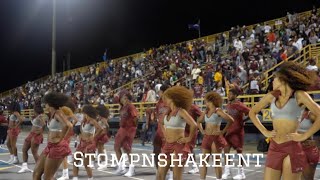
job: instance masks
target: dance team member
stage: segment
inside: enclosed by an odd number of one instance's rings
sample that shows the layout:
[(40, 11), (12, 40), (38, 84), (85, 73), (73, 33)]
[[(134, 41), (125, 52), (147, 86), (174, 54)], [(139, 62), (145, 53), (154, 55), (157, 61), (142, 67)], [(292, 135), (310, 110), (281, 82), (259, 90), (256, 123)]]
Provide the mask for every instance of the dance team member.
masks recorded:
[[(78, 121), (77, 117), (74, 115), (75, 109), (76, 111), (76, 106), (70, 98), (63, 108), (61, 108), (62, 112), (66, 115), (66, 117), (72, 125), (74, 128), (74, 126)], [(63, 169), (62, 176), (57, 180), (68, 180), (69, 178), (68, 162), (72, 162), (72, 156), (69, 154), (68, 156), (64, 158), (62, 165), (63, 165)], [(64, 133), (66, 134), (64, 138), (70, 146), (70, 143), (71, 139), (74, 135), (74, 133), (73, 128), (68, 130), (69, 131)], [(67, 129), (64, 129), (65, 132)]]
[(1, 108), (0, 111), (0, 148), (2, 148), (5, 142), (7, 137), (8, 123), (7, 119), (6, 118), (3, 114), (3, 110)]
[[(83, 121), (81, 126), (80, 143), (77, 148), (75, 152), (82, 152), (83, 154), (83, 164), (86, 170), (88, 176), (88, 180), (92, 180), (93, 176), (91, 167), (88, 166), (90, 162), (89, 156), (85, 156), (86, 153), (95, 153), (96, 149), (96, 145), (95, 136), (96, 134), (100, 134), (103, 130), (100, 126), (96, 120), (98, 116), (98, 113), (96, 109), (90, 105), (85, 105), (82, 110), (82, 112), (84, 115), (84, 121)], [(75, 164), (79, 164), (79, 160), (74, 160), (73, 173), (73, 180), (78, 180), (78, 178), (79, 168), (75, 166)], [(79, 154), (79, 156), (75, 158), (81, 158)]]
[[(166, 175), (168, 170), (171, 163), (171, 159), (170, 154), (174, 153), (175, 157), (172, 158), (178, 159), (178, 154), (182, 154), (182, 158), (183, 164), (186, 160), (187, 156), (190, 152), (190, 148), (188, 144), (194, 136), (197, 126), (196, 122), (192, 118), (189, 114), (188, 111), (191, 107), (193, 100), (193, 92), (184, 87), (180, 86), (175, 86), (166, 90), (163, 95), (163, 99), (165, 103), (169, 108), (169, 112), (164, 118), (163, 123), (165, 131), (164, 132), (165, 139), (166, 141), (162, 149), (162, 153), (167, 154), (167, 166), (158, 168), (157, 179), (161, 180), (165, 180)], [(181, 180), (183, 167), (178, 167), (179, 163), (175, 160), (173, 170), (173, 180)], [(185, 137), (185, 128), (187, 123), (190, 127), (190, 135), (187, 137)]]
[[(234, 121), (227, 130), (227, 132), (225, 136), (225, 138), (228, 144), (227, 145), (224, 149), (224, 153), (230, 153), (230, 151), (231, 147), (236, 150), (237, 153), (241, 154), (243, 150), (244, 138), (244, 116), (249, 114), (250, 109), (247, 107), (242, 103), (236, 99), (239, 94), (239, 91), (235, 89), (230, 89), (228, 93), (228, 103), (226, 106), (227, 114), (229, 114), (234, 120)], [(246, 178), (243, 167), (239, 167), (237, 175), (232, 178), (234, 179), (244, 179)], [(222, 174), (222, 179), (227, 179), (230, 174), (230, 168), (229, 166), (225, 166), (223, 176)], [(243, 165), (243, 161), (239, 162)]]
[[(155, 158), (154, 160), (156, 168), (156, 172), (158, 172), (158, 157), (161, 152), (161, 148), (162, 148), (165, 142), (164, 133), (163, 135), (164, 130), (162, 125), (164, 116), (168, 113), (169, 109), (164, 102), (162, 96), (163, 98), (163, 94), (169, 87), (169, 86), (165, 84), (161, 86), (159, 92), (158, 91), (159, 99), (159, 100), (156, 105), (155, 110), (155, 116), (157, 123), (157, 128), (155, 136), (153, 143), (153, 148), (154, 146), (153, 153), (155, 154)], [(171, 170), (171, 174), (169, 171), (170, 180), (171, 179), (173, 178), (173, 174)]]
[[(98, 123), (102, 129), (103, 130), (99, 132), (101, 133), (95, 135), (96, 138), (95, 139), (97, 146), (98, 154), (106, 154), (106, 149), (105, 151), (104, 145), (109, 141), (108, 132), (109, 126), (108, 122), (109, 116), (109, 109), (105, 107), (107, 106), (102, 105), (98, 105), (96, 108), (98, 115), (97, 119)], [(101, 163), (106, 165), (105, 166), (101, 166), (97, 169), (100, 170), (106, 170), (107, 168), (107, 163), (105, 157), (106, 156), (101, 156), (100, 161), (104, 161)]]
[(45, 115), (42, 107), (37, 105), (34, 109), (34, 113), (35, 117), (31, 122), (32, 123), (32, 127), (30, 132), (26, 139), (25, 139), (22, 150), (23, 161), (21, 169), (17, 172), (20, 173), (31, 172), (27, 165), (28, 159), (28, 152), (30, 148), (35, 161), (36, 162), (37, 162), (39, 158), (38, 151), (39, 146), (43, 141), (43, 132), (45, 124), (48, 119), (47, 115)]
[(135, 175), (134, 166), (131, 162), (130, 157), (129, 159), (129, 168), (128, 172), (126, 172), (125, 165), (125, 161), (121, 161), (122, 152), (121, 149), (122, 148), (129, 158), (131, 153), (133, 141), (136, 134), (138, 116), (138, 112), (132, 103), (131, 104), (132, 97), (128, 91), (124, 90), (123, 90), (119, 93), (120, 105), (121, 105), (120, 112), (120, 127), (115, 137), (114, 151), (116, 152), (116, 155), (119, 163), (117, 168), (115, 172), (115, 174), (130, 177)]
[[(320, 129), (320, 108), (310, 97), (305, 91), (314, 82), (316, 77), (314, 73), (307, 71), (302, 65), (292, 62), (285, 62), (275, 74), (275, 77), (273, 81), (273, 92), (267, 94), (253, 107), (249, 114), (250, 118), (255, 125), (265, 137), (271, 137), (271, 140), (268, 151), (265, 170), (264, 179), (280, 180), (281, 179), (300, 180), (302, 172), (307, 165), (305, 154), (299, 141), (303, 141), (307, 139)], [(306, 106), (315, 117), (315, 121), (311, 127), (307, 131), (302, 134), (297, 133), (300, 118), (305, 108)], [(261, 123), (257, 117), (257, 114), (268, 105), (270, 105), (272, 115), (273, 127), (272, 131), (267, 130)]]
[[(305, 152), (307, 159), (307, 165), (305, 169), (303, 170), (301, 179), (308, 180), (313, 180), (318, 162), (319, 160), (319, 150), (317, 146), (316, 140), (314, 140), (312, 136), (311, 137), (301, 143), (303, 151)], [(298, 133), (304, 133), (310, 129), (312, 125), (316, 118), (310, 111), (306, 108), (302, 116), (301, 121), (299, 125)]]
[(72, 125), (67, 118), (60, 108), (64, 106), (68, 102), (68, 97), (60, 93), (54, 92), (50, 92), (44, 96), (44, 101), (46, 108), (50, 115), (49, 123), (48, 121), (47, 125), (49, 130), (48, 135), (48, 143), (45, 149), (44, 149), (37, 162), (33, 174), (33, 179), (37, 180), (41, 179), (42, 174), (44, 179), (45, 180), (51, 180), (61, 164), (64, 158), (68, 156), (71, 152), (68, 142), (64, 138), (65, 136), (72, 127)]
[[(200, 109), (197, 105), (193, 104), (192, 105), (189, 111), (190, 116), (197, 122), (197, 120), (201, 115), (202, 113)], [(196, 162), (196, 156), (194, 151), (193, 151), (195, 147), (198, 136), (198, 130), (197, 128), (194, 136), (190, 142), (188, 144), (190, 148), (190, 150), (193, 154), (194, 157), (193, 157)], [(191, 170), (187, 173), (191, 174), (195, 174), (199, 172), (199, 170), (197, 166), (193, 166)], [(188, 124), (187, 123), (185, 130), (185, 137), (188, 137), (190, 133), (190, 128)]]
[(23, 121), (23, 117), (20, 114), (20, 108), (18, 103), (13, 101), (9, 107), (9, 113), (11, 114), (9, 117), (9, 122), (7, 134), (7, 147), (10, 153), (10, 158), (8, 162), (6, 163), (13, 164), (19, 163), (18, 157), (17, 154), (17, 148), (16, 144), (18, 136), (21, 130), (20, 131), (20, 126)]
[[(215, 92), (210, 92), (206, 94), (205, 98), (206, 112), (202, 114), (198, 120), (198, 125), (199, 129), (204, 136), (201, 147), (202, 149), (202, 153), (204, 154), (221, 153), (223, 149), (227, 144), (226, 140), (223, 136), (227, 131), (227, 129), (234, 120), (231, 116), (224, 112), (221, 108), (223, 100), (219, 94)], [(215, 167), (215, 173), (217, 177), (217, 180), (222, 180), (222, 167)], [(206, 179), (207, 171), (207, 167), (202, 167), (200, 171), (200, 179), (202, 180)], [(222, 119), (226, 120), (228, 124), (226, 126), (221, 132), (220, 128)], [(202, 124), (205, 120), (205, 130), (203, 130)], [(206, 160), (208, 163), (208, 158)]]

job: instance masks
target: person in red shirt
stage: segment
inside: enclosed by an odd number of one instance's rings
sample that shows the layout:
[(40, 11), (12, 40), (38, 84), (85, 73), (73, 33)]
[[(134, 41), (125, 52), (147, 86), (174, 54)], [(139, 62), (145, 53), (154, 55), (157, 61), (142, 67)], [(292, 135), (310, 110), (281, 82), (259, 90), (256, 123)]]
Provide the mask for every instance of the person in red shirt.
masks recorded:
[[(120, 127), (116, 134), (115, 139), (114, 150), (115, 150), (118, 161), (120, 161), (122, 154), (121, 149), (122, 147), (124, 151), (130, 158), (130, 155), (134, 138), (136, 134), (138, 116), (138, 112), (137, 110), (131, 102), (132, 97), (128, 91), (124, 90), (119, 93), (120, 105), (121, 105), (120, 112)], [(120, 175), (125, 174), (123, 175), (129, 177), (134, 176), (135, 172), (134, 171), (134, 165), (130, 163), (130, 159), (129, 157), (129, 162), (130, 164), (129, 169), (127, 173), (125, 173), (126, 170), (124, 165), (124, 161), (120, 162), (119, 163), (116, 171), (115, 174)]]
[[(227, 131), (225, 138), (228, 144), (224, 149), (224, 153), (230, 153), (230, 151), (231, 147), (237, 151), (237, 153), (242, 153), (244, 141), (244, 115), (248, 115), (250, 108), (249, 108), (235, 98), (239, 95), (239, 92), (235, 89), (230, 89), (229, 92), (228, 97), (228, 101), (229, 101), (226, 107), (227, 112), (234, 120), (234, 121), (230, 126)], [(245, 179), (245, 175), (244, 172), (243, 167), (242, 167), (238, 169), (238, 173), (237, 175), (232, 178), (234, 179)], [(230, 167), (225, 166), (224, 174), (222, 176), (223, 179), (227, 179), (230, 174)], [(243, 164), (243, 162), (240, 163)]]
[(8, 122), (5, 117), (4, 115), (3, 117), (3, 110), (0, 110), (0, 148), (2, 147), (5, 141), (7, 136)]
[[(192, 105), (189, 111), (188, 110), (189, 115), (195, 120), (195, 123), (199, 117), (200, 117), (202, 113), (200, 109), (197, 105), (193, 104)], [(190, 152), (192, 152), (194, 157), (194, 160), (196, 160), (196, 157), (194, 152), (193, 151), (194, 147), (195, 149), (196, 142), (198, 135), (198, 130), (196, 130), (194, 137), (192, 139), (188, 144), (190, 148)], [(199, 172), (199, 170), (197, 166), (195, 166), (187, 173), (194, 174)], [(188, 137), (190, 133), (190, 127), (187, 123), (185, 130), (185, 137)]]
[(162, 148), (165, 142), (162, 126), (164, 116), (168, 113), (169, 109), (170, 108), (166, 106), (162, 98), (162, 94), (170, 87), (167, 85), (163, 85), (160, 87), (159, 96), (160, 98), (155, 108), (155, 117), (157, 121), (157, 128), (155, 136), (153, 143), (154, 149), (153, 148), (153, 152), (155, 155), (155, 163), (157, 169), (158, 167), (158, 156), (161, 152), (161, 148)]
[(197, 81), (196, 84), (193, 90), (194, 90), (194, 97), (197, 99), (202, 97), (203, 89), (203, 88)]

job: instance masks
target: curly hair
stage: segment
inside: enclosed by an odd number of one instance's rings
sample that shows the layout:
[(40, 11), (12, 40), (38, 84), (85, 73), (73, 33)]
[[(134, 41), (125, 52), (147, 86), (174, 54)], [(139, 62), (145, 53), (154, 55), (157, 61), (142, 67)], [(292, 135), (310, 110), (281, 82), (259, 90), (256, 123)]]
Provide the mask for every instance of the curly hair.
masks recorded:
[(108, 118), (110, 114), (109, 110), (106, 106), (102, 105), (98, 105), (96, 108), (96, 109), (98, 112), (99, 116), (103, 117), (104, 118)]
[(168, 88), (164, 93), (163, 95), (166, 99), (167, 98), (171, 99), (174, 105), (179, 108), (182, 108), (188, 111), (190, 108), (192, 104), (193, 100), (193, 92), (190, 90), (182, 86), (175, 86), (170, 88)]
[(286, 62), (281, 65), (279, 70), (275, 73), (275, 76), (279, 78), (280, 81), (285, 82), (289, 85), (288, 86), (294, 90), (301, 90), (305, 91), (312, 85), (313, 85), (317, 78), (317, 77), (316, 73), (312, 71), (308, 71), (304, 66), (299, 64), (295, 62), (289, 62), (291, 61), (287, 62)]
[(222, 105), (223, 100), (222, 98), (218, 93), (214, 92), (210, 92), (205, 95), (205, 100), (212, 103), (215, 107), (221, 107)]
[(54, 108), (55, 109), (59, 109), (59, 108), (64, 106), (67, 102), (69, 98), (65, 95), (61, 93), (55, 92), (51, 92), (47, 94), (44, 97), (44, 103), (49, 105), (49, 106)]
[(41, 114), (45, 113), (44, 112), (43, 108), (40, 106), (38, 105), (34, 107), (34, 112), (40, 115)]
[(89, 105), (84, 105), (82, 109), (82, 111), (83, 113), (88, 115), (90, 117), (94, 119), (96, 119), (98, 115), (98, 112), (93, 106)]

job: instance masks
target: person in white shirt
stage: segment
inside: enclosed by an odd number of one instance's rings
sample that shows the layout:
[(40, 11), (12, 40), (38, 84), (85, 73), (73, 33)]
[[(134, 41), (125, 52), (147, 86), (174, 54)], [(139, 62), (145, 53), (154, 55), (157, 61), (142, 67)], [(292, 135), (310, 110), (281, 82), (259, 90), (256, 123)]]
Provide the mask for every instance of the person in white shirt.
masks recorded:
[(318, 68), (316, 64), (316, 59), (315, 58), (311, 58), (309, 61), (309, 64), (306, 68), (307, 70), (312, 71), (318, 71)]
[(265, 34), (269, 33), (271, 29), (271, 25), (270, 27), (267, 23), (264, 27), (264, 30)]
[(296, 48), (300, 51), (303, 47), (302, 41), (305, 40), (303, 38), (299, 38), (298, 40), (293, 43), (293, 46), (298, 47)]
[(191, 74), (192, 76), (193, 81), (197, 81), (196, 80), (199, 75), (201, 71), (200, 67), (199, 69), (198, 66), (199, 65), (195, 64), (193, 69), (192, 70)]
[(243, 45), (241, 40), (239, 39), (235, 39), (234, 42), (234, 44), (233, 44), (237, 51), (242, 52), (243, 50)]
[(150, 85), (148, 92), (147, 91), (147, 96), (145, 100), (147, 102), (156, 102), (156, 94), (154, 90), (153, 91), (153, 87), (152, 89)]

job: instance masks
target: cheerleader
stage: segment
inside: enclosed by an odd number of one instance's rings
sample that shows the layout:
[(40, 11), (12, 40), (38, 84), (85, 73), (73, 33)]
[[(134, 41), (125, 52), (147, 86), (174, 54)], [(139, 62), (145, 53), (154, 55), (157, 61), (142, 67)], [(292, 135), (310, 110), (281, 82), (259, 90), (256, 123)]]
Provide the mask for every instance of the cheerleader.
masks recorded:
[(17, 154), (17, 148), (16, 144), (18, 136), (21, 130), (20, 131), (20, 126), (23, 121), (23, 117), (20, 114), (20, 108), (18, 103), (14, 102), (13, 101), (9, 108), (9, 112), (12, 114), (9, 117), (9, 121), (7, 135), (7, 146), (10, 153), (10, 158), (8, 162), (6, 163), (13, 164), (19, 163), (18, 157)]
[[(98, 119), (98, 124), (101, 126), (102, 130), (99, 134), (96, 134), (95, 139), (97, 146), (98, 154), (106, 154), (106, 151), (103, 145), (107, 143), (109, 139), (108, 134), (109, 125), (108, 122), (109, 115), (109, 111), (104, 105), (100, 105), (96, 107), (96, 109), (98, 112), (98, 116), (97, 121)], [(104, 162), (105, 166), (101, 166), (97, 169), (100, 170), (106, 170), (107, 168), (107, 163), (105, 157), (106, 156), (101, 156), (101, 158), (100, 160)]]
[(20, 173), (30, 172), (30, 171), (27, 165), (28, 159), (28, 151), (31, 147), (31, 151), (34, 158), (35, 162), (37, 162), (39, 158), (38, 151), (39, 146), (43, 141), (43, 129), (48, 118), (46, 114), (45, 116), (43, 109), (39, 106), (34, 107), (35, 118), (30, 122), (32, 123), (32, 127), (30, 132), (26, 139), (25, 138), (24, 144), (22, 150), (23, 159), (22, 168), (17, 172)]
[(53, 179), (54, 175), (58, 169), (65, 157), (67, 157), (71, 152), (68, 142), (64, 138), (65, 136), (72, 127), (72, 124), (68, 120), (64, 113), (59, 109), (67, 103), (68, 97), (60, 93), (52, 92), (44, 95), (44, 101), (46, 108), (50, 115), (50, 119), (47, 125), (49, 130), (48, 135), (48, 143), (45, 149), (44, 149), (37, 162), (33, 174), (33, 180), (39, 180), (44, 173), (43, 179), (47, 180)]
[[(84, 156), (84, 165), (85, 168), (88, 176), (88, 180), (92, 180), (93, 176), (91, 167), (87, 166), (89, 165), (89, 159), (90, 158), (85, 156), (86, 153), (95, 153), (96, 149), (96, 145), (95, 136), (96, 134), (100, 134), (103, 130), (100, 126), (96, 120), (98, 116), (98, 113), (95, 108), (89, 105), (85, 105), (82, 110), (82, 112), (84, 115), (84, 121), (83, 121), (81, 126), (80, 143), (77, 148), (76, 151), (78, 152), (82, 152)], [(79, 168), (75, 166), (75, 164), (79, 164), (79, 160), (75, 160), (73, 164), (74, 164), (73, 169), (73, 180), (78, 180), (78, 176)], [(78, 157), (76, 158), (80, 158), (82, 157)]]
[[(215, 92), (208, 92), (205, 97), (205, 104), (207, 109), (206, 112), (201, 115), (198, 121), (198, 125), (201, 132), (204, 136), (201, 147), (202, 149), (202, 153), (205, 154), (217, 153), (221, 153), (224, 148), (227, 144), (226, 140), (223, 136), (227, 131), (227, 130), (230, 125), (234, 120), (231, 116), (225, 113), (221, 108), (223, 100), (219, 94)], [(222, 167), (215, 167), (215, 173), (217, 177), (217, 180), (222, 180)], [(207, 167), (202, 167), (200, 170), (200, 179), (203, 180), (206, 178), (207, 171)], [(225, 128), (221, 132), (220, 127), (222, 119), (226, 120), (228, 122)], [(203, 130), (202, 123), (205, 120), (205, 130)], [(208, 159), (205, 160), (208, 161)]]

